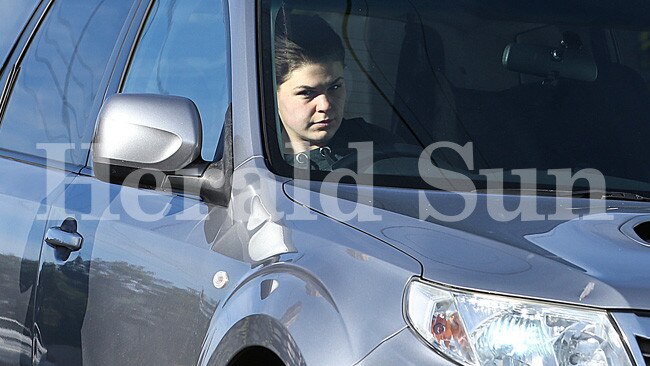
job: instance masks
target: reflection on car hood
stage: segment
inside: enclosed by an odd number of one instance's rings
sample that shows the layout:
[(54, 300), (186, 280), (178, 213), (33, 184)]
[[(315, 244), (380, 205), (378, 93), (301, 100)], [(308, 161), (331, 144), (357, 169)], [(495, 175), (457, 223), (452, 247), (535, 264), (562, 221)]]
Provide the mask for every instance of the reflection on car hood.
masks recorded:
[[(607, 308), (650, 310), (650, 246), (645, 246), (639, 238), (634, 236), (631, 223), (650, 221), (650, 203), (525, 196), (501, 196), (478, 194), (476, 207), (466, 219), (455, 222), (419, 218), (428, 211), (420, 203), (425, 197), (433, 208), (450, 215), (462, 212), (465, 201), (457, 194), (445, 192), (342, 186), (337, 189), (314, 183), (309, 187), (299, 188), (295, 182), (285, 184), (285, 193), (294, 200), (326, 215), (342, 221), (397, 248), (420, 261), (423, 266), (423, 277), (441, 283), (463, 288)], [(502, 209), (488, 212), (487, 203), (494, 204), (501, 198), (508, 210), (515, 210), (520, 202), (534, 208), (537, 215), (546, 219), (522, 220), (520, 216), (513, 220), (506, 220), (507, 213)], [(553, 219), (553, 213), (565, 216), (573, 214), (581, 218)], [(362, 206), (357, 206), (357, 193), (361, 198)], [(350, 219), (355, 209), (361, 213)], [(368, 215), (368, 209), (376, 216)]]

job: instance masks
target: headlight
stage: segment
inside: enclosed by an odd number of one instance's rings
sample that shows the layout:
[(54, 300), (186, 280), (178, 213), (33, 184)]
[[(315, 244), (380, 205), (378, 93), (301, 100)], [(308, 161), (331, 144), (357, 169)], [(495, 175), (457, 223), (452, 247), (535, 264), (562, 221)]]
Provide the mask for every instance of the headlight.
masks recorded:
[(632, 365), (621, 339), (612, 324), (606, 312), (553, 305), (504, 297), (453, 291), (417, 281), (411, 281), (405, 299), (406, 314), (411, 325), (425, 340), (444, 355), (464, 365), (509, 366), (623, 366)]

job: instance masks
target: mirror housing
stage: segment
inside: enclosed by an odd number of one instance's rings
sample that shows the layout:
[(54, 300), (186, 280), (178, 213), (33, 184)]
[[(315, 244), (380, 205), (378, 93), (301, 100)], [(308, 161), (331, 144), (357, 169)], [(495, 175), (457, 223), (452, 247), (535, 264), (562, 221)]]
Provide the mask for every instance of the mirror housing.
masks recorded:
[(93, 161), (97, 171), (109, 171), (114, 167), (141, 169), (164, 172), (173, 172), (183, 169), (200, 156), (202, 133), (201, 122), (198, 110), (194, 103), (186, 98), (173, 96), (142, 94), (115, 94), (107, 99), (99, 114), (98, 124), (93, 143)]
[(503, 66), (511, 71), (553, 79), (557, 78), (561, 78), (592, 82), (596, 80), (598, 75), (598, 69), (593, 56), (584, 49), (566, 48), (555, 48), (529, 44), (517, 43), (510, 43), (504, 50), (502, 61)]

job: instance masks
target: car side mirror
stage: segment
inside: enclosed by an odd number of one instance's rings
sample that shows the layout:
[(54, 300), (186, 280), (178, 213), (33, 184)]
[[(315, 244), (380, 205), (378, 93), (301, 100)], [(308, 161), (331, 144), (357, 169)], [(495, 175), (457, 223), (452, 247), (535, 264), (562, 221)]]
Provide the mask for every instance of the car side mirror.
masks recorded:
[[(143, 186), (198, 195), (210, 203), (227, 204), (230, 185), (228, 176), (232, 165), (232, 148), (228, 139), (222, 160), (214, 163), (204, 161), (200, 158), (202, 134), (201, 119), (196, 105), (188, 98), (164, 95), (144, 94), (115, 94), (108, 98), (99, 114), (97, 127), (93, 141), (92, 152), (95, 176), (102, 181), (135, 186)], [(230, 134), (231, 124), (228, 111), (224, 133)]]
[(107, 99), (99, 114), (97, 130), (93, 142), (93, 160), (96, 170), (111, 171), (102, 168), (107, 166), (149, 170), (165, 172), (174, 172), (186, 167), (200, 156), (201, 146), (201, 121), (197, 107), (191, 100), (183, 97), (147, 94), (115, 94)]

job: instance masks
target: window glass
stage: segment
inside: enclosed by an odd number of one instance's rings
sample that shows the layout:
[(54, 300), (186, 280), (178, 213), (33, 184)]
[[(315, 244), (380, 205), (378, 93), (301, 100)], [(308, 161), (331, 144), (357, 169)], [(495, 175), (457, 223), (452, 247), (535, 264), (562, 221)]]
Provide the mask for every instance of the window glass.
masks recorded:
[(40, 157), (47, 157), (47, 149), (37, 145), (43, 143), (74, 144), (74, 148), (65, 152), (64, 162), (77, 165), (85, 164), (88, 149), (81, 149), (81, 143), (89, 142), (95, 117), (90, 114), (107, 62), (133, 0), (71, 0), (65, 1), (55, 1), (25, 56), (0, 127), (0, 148)]
[[(496, 3), (476, 1), (376, 0), (371, 1), (291, 0), (270, 0), (262, 2), (261, 33), (266, 117), (267, 142), (274, 171), (285, 175), (308, 174), (320, 180), (329, 172), (343, 167), (374, 177), (373, 184), (419, 185), (422, 181), (447, 180), (436, 168), (450, 170), (472, 180), (477, 188), (486, 187), (490, 169), (504, 171), (505, 186), (520, 184), (519, 169), (533, 169), (540, 187), (555, 189), (554, 169), (568, 169), (573, 174), (586, 169), (603, 176), (609, 190), (628, 192), (650, 192), (650, 170), (645, 169), (650, 151), (650, 5), (610, 3), (589, 0), (569, 5), (559, 0), (525, 2), (507, 0)], [(349, 143), (372, 143), (372, 163), (361, 162), (361, 152)], [(427, 146), (429, 156), (420, 157)]]
[(160, 0), (155, 3), (133, 57), (122, 91), (126, 93), (148, 93), (183, 96), (192, 100), (197, 106), (201, 116), (203, 127), (202, 157), (206, 160), (213, 160), (226, 111), (230, 100), (228, 84), (228, 53), (227, 36), (222, 5), (220, 0)]
[(650, 86), (650, 31), (618, 30), (613, 35), (618, 47), (617, 49), (621, 63), (639, 72), (643, 77), (646, 84)]
[(5, 59), (18, 36), (32, 13), (39, 2), (39, 0), (23, 0), (19, 1), (13, 0), (0, 0), (0, 65)]

